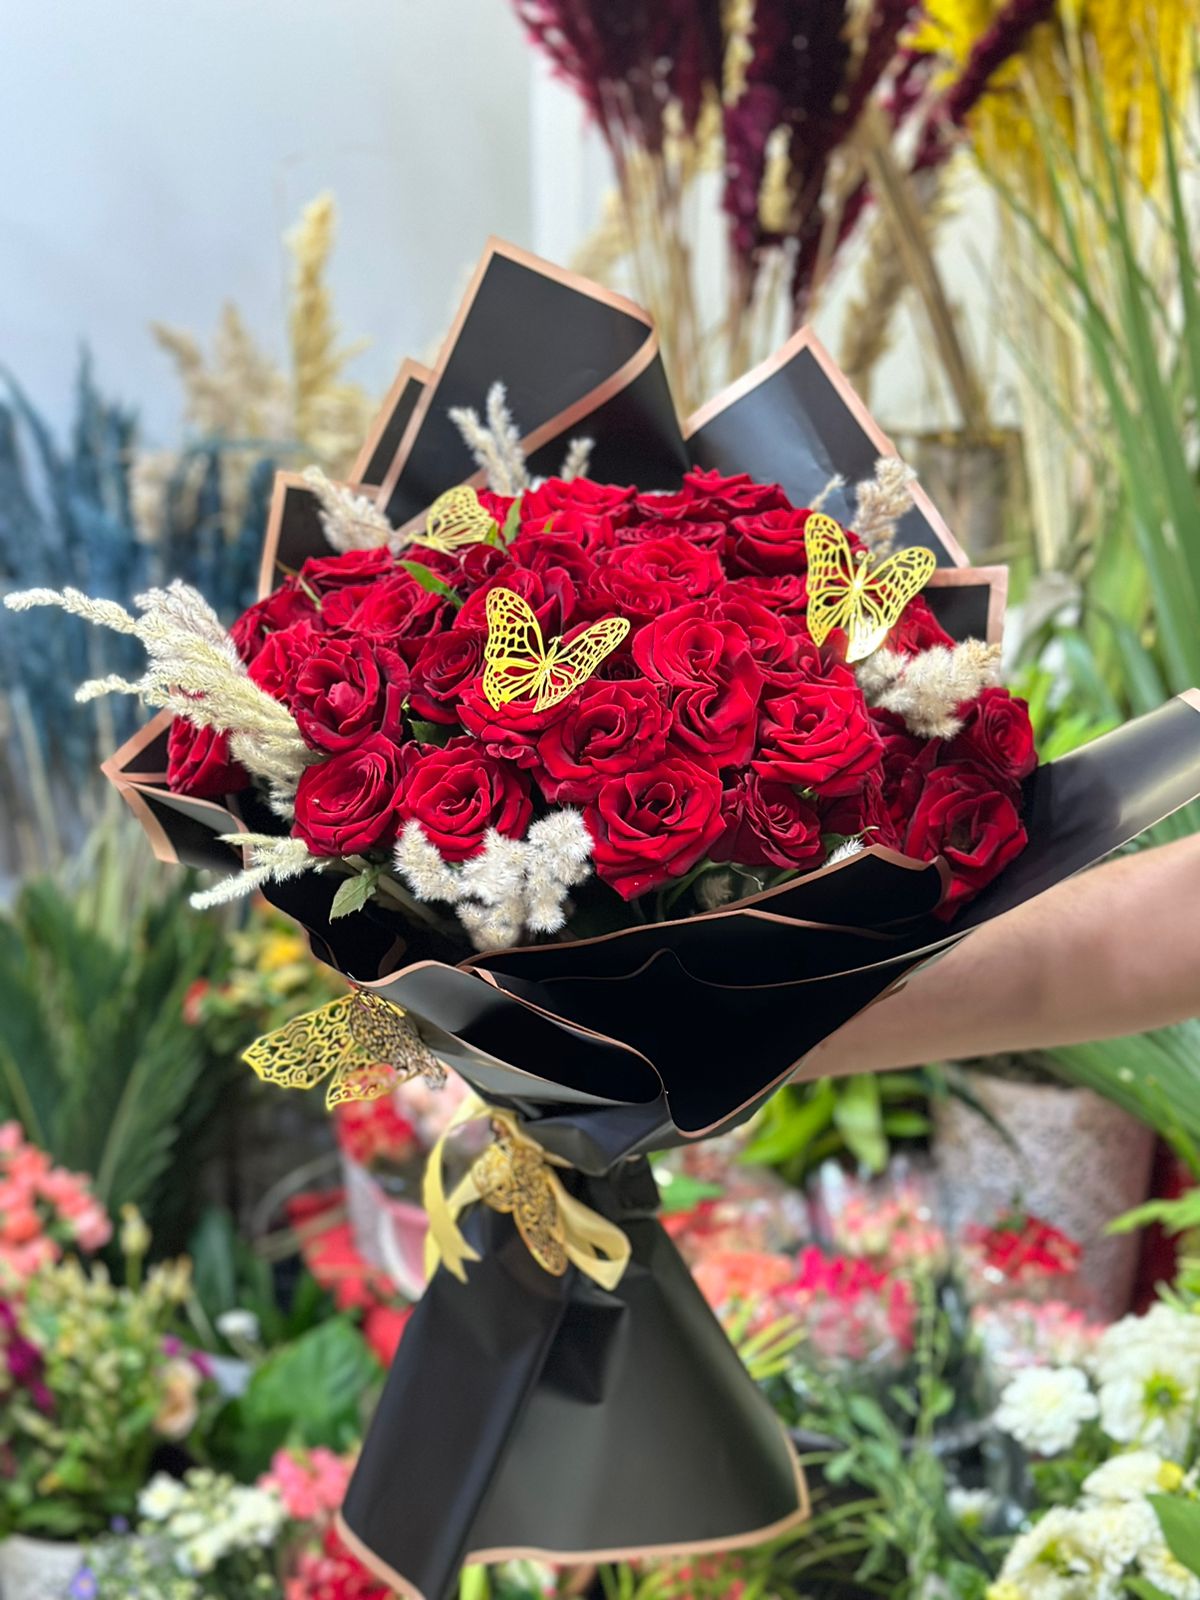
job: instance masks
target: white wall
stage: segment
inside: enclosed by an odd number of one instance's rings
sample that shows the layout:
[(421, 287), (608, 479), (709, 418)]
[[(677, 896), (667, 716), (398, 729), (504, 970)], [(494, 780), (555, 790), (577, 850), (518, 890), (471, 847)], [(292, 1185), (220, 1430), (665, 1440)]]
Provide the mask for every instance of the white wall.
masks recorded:
[(153, 318), (208, 334), (225, 299), (235, 299), (253, 330), (276, 351), (282, 350), (285, 262), (278, 238), (306, 200), (325, 188), (335, 193), (341, 221), (331, 280), (345, 335), (372, 341), (353, 373), (373, 391), (383, 392), (403, 355), (424, 353), (441, 332), (484, 237), (492, 231), (530, 245), (529, 91), (531, 59), (507, 0), (0, 0), (0, 361), (59, 425), (70, 415), (70, 389), (81, 340), (93, 347), (103, 386), (140, 406), (151, 440), (170, 442), (179, 422), (178, 386), (145, 326)]

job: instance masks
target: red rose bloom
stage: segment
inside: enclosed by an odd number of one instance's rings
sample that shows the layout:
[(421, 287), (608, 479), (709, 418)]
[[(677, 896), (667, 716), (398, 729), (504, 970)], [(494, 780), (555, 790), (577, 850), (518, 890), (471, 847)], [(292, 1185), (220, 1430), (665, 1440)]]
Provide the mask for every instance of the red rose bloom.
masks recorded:
[(723, 475), (715, 470), (692, 469), (684, 475), (684, 490), (709, 504), (720, 506), (727, 516), (734, 517), (777, 511), (789, 512), (793, 508), (778, 484), (762, 485), (757, 483), (746, 474)]
[(501, 494), (486, 488), (480, 488), (476, 491), (478, 500), (500, 528), (504, 526), (516, 497)]
[(408, 765), (396, 802), (403, 821), (415, 820), (446, 861), (463, 861), (479, 851), (489, 828), (509, 837), (524, 837), (533, 811), (527, 779), (509, 764), (497, 760), (473, 739), (462, 737), (451, 740), (444, 748), (424, 747)]
[(491, 706), (478, 683), (473, 683), (462, 694), (457, 707), (458, 720), (494, 759), (512, 762), (523, 768), (535, 767), (538, 761), (536, 746), (543, 733), (567, 711), (565, 699), (549, 709), (535, 710), (533, 699), (528, 697), (513, 701), (497, 709)]
[(725, 544), (726, 532), (724, 523), (716, 519), (707, 521), (650, 517), (643, 521), (627, 524), (613, 530), (612, 542), (614, 547), (654, 542), (668, 537), (681, 539), (699, 549), (711, 551), (719, 557)]
[(976, 894), (1025, 848), (1027, 836), (1010, 794), (998, 790), (993, 777), (964, 762), (954, 762), (928, 770), (912, 809), (901, 846), (907, 854), (926, 861), (944, 855), (952, 874), (952, 885), (938, 915), (946, 917)]
[(626, 520), (637, 493), (633, 487), (603, 484), (583, 478), (568, 481), (551, 477), (536, 488), (526, 492), (521, 503), (521, 523), (532, 523), (541, 530), (553, 519), (552, 526), (556, 532), (559, 526), (555, 513), (570, 511), (593, 516), (608, 516), (615, 521)]
[(373, 734), (351, 749), (306, 768), (300, 778), (295, 801), (294, 835), (302, 839), (315, 855), (337, 856), (354, 854), (392, 844), (398, 831), (397, 790), (413, 747), (397, 745), (384, 734)]
[(818, 866), (824, 858), (819, 813), (789, 785), (762, 779), (755, 772), (743, 772), (725, 793), (723, 801), (724, 834), (711, 850), (713, 859), (748, 866), (772, 866), (782, 868), (812, 868)]
[(486, 627), (486, 597), (492, 588), (501, 587), (511, 590), (525, 600), (535, 614), (546, 642), (565, 631), (564, 608), (569, 614), (575, 607), (574, 588), (567, 573), (561, 569), (548, 580), (540, 573), (514, 564), (509, 564), (496, 571), (470, 595), (458, 614), (456, 625)]
[(956, 641), (939, 625), (924, 596), (918, 595), (911, 600), (890, 632), (886, 642), (888, 648), (898, 653), (908, 655), (919, 653), (938, 645), (952, 647)]
[(349, 586), (359, 586), (394, 572), (396, 568), (395, 559), (385, 545), (365, 550), (353, 550), (324, 557), (308, 558), (301, 567), (300, 580), (313, 592), (322, 597)]
[(607, 779), (654, 763), (665, 753), (671, 721), (664, 690), (643, 680), (610, 682), (591, 680), (564, 703), (564, 713), (538, 738), (535, 776), (546, 799), (563, 804), (593, 800)]
[(807, 577), (796, 572), (769, 577), (749, 576), (733, 579), (727, 584), (725, 593), (729, 595), (738, 594), (751, 598), (780, 617), (792, 623), (795, 628), (806, 631), (807, 591)]
[(911, 733), (900, 715), (884, 709), (872, 708), (869, 714), (882, 742), (882, 783), (884, 798), (895, 821), (902, 824), (906, 822), (910, 807), (905, 802), (905, 790), (921, 780), (912, 776), (919, 762), (922, 773), (935, 763), (938, 750), (938, 742), (924, 739)]
[(300, 589), (295, 577), (290, 577), (273, 593), (250, 606), (231, 627), (230, 633), (242, 661), (248, 663), (253, 661), (269, 636), (304, 621), (315, 627), (322, 625), (320, 616), (310, 597)]
[(268, 635), (249, 666), (249, 677), (268, 694), (289, 707), (296, 677), (301, 667), (328, 638), (306, 621), (301, 621), (285, 629)]
[(248, 772), (231, 756), (227, 735), (210, 727), (200, 727), (178, 715), (172, 722), (168, 737), (167, 756), (167, 784), (172, 791), (200, 798), (216, 798), (247, 788), (251, 781)]
[(441, 724), (455, 724), (458, 720), (457, 702), (466, 689), (478, 679), (483, 671), (486, 630), (480, 627), (456, 626), (446, 632), (432, 635), (426, 640), (412, 670), (410, 701), (412, 711), (418, 717)]
[(721, 783), (713, 772), (682, 757), (668, 756), (651, 766), (607, 780), (586, 812), (586, 823), (594, 841), (593, 860), (598, 877), (628, 901), (690, 870), (723, 832)]
[(837, 667), (826, 680), (796, 680), (785, 695), (764, 702), (759, 752), (751, 766), (761, 777), (813, 789), (823, 799), (854, 793), (881, 767), (882, 741), (871, 720), (853, 673)]
[(331, 638), (322, 642), (298, 671), (292, 687), (290, 705), (303, 739), (311, 748), (330, 753), (353, 750), (370, 734), (380, 733), (397, 742), (401, 740), (404, 702), (409, 688), (409, 671), (398, 653), (381, 646), (374, 648), (362, 641)]
[(670, 535), (655, 540), (619, 546), (603, 560), (602, 567), (610, 572), (615, 569), (636, 580), (641, 579), (662, 593), (668, 606), (683, 604), (710, 594), (722, 581), (723, 574), (719, 558), (714, 551), (700, 547), (677, 535)]
[(447, 610), (447, 603), (439, 596), (426, 590), (407, 572), (401, 571), (377, 580), (361, 592), (351, 586), (333, 595), (324, 605), (323, 617), (328, 626), (356, 637), (391, 646), (410, 663), (419, 655), (425, 639), (440, 628)]
[(772, 609), (738, 586), (728, 585), (722, 590), (719, 600), (719, 616), (738, 625), (749, 639), (756, 663), (768, 681), (765, 694), (774, 692), (770, 685), (775, 679), (785, 678), (797, 672), (808, 672), (813, 676), (820, 672), (820, 653), (807, 635), (792, 627)]
[(1001, 687), (986, 687), (965, 712), (962, 729), (948, 747), (948, 760), (969, 760), (994, 775), (1003, 785), (1018, 787), (1035, 769), (1037, 762), (1033, 731), (1026, 702)]
[[(775, 510), (751, 516), (738, 517), (730, 525), (729, 565), (732, 572), (763, 577), (806, 573), (807, 557), (804, 533), (807, 521), (811, 513), (807, 510)], [(860, 542), (851, 534), (847, 534), (851, 547), (856, 548)]]
[(634, 639), (633, 657), (646, 676), (671, 691), (675, 741), (718, 766), (739, 765), (749, 758), (755, 743), (756, 712), (764, 678), (756, 665), (745, 632), (735, 624), (711, 619), (712, 606), (699, 602), (680, 607), (644, 627)]

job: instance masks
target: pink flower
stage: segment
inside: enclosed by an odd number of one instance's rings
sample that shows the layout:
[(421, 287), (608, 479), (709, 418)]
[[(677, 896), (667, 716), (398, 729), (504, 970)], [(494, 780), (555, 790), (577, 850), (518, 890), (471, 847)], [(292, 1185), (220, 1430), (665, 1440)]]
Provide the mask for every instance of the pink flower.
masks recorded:
[(315, 1522), (330, 1515), (340, 1507), (353, 1469), (353, 1457), (338, 1455), (323, 1446), (306, 1451), (279, 1450), (272, 1459), (270, 1471), (259, 1480), (262, 1487), (271, 1489), (280, 1496), (292, 1520), (304, 1522)]

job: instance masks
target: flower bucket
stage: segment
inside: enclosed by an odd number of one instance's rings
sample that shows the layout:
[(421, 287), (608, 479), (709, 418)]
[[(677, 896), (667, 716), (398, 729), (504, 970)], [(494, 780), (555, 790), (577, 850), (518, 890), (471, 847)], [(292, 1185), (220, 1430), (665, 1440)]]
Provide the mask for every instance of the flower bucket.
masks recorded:
[(1008, 1133), (1011, 1145), (980, 1115), (957, 1096), (939, 1104), (935, 1110), (934, 1159), (952, 1225), (989, 1221), (1018, 1197), (1024, 1208), (1070, 1235), (1084, 1250), (1078, 1279), (1088, 1311), (1109, 1321), (1128, 1310), (1136, 1272), (1139, 1243), (1136, 1235), (1106, 1237), (1106, 1224), (1141, 1201), (1147, 1195), (1155, 1135), (1118, 1106), (1089, 1089), (1047, 1083), (1015, 1081), (968, 1069), (964, 1074), (973, 1095)]
[(84, 1562), (83, 1547), (75, 1543), (51, 1541), (15, 1534), (0, 1542), (0, 1600), (68, 1600), (71, 1582)]

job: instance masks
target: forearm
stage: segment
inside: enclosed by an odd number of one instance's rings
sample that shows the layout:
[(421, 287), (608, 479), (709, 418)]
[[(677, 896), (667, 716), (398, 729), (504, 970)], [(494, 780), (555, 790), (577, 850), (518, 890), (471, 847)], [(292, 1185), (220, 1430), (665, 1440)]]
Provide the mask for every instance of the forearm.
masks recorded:
[(1108, 864), (1063, 884), (979, 929), (931, 967), (914, 975), (902, 989), (859, 1014), (806, 1057), (796, 1076), (807, 1078), (918, 1065), (933, 1061), (1043, 1048), (1141, 1032), (1200, 1014), (1200, 835)]

